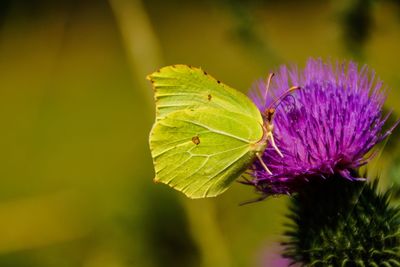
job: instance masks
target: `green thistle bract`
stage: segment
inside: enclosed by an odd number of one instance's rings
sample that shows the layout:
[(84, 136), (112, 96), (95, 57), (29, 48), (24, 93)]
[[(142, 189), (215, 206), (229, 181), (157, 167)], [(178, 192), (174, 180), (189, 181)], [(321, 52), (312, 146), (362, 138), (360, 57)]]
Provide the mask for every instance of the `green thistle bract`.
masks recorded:
[(399, 253), (400, 245), (400, 207), (389, 205), (389, 192), (378, 193), (376, 181), (372, 183), (349, 181), (332, 177), (326, 180), (313, 182), (301, 192), (295, 195), (291, 202), (289, 218), (291, 222), (286, 233), (287, 242), (282, 243), (285, 247), (284, 256), (301, 266), (388, 266), (400, 266), (400, 257)]

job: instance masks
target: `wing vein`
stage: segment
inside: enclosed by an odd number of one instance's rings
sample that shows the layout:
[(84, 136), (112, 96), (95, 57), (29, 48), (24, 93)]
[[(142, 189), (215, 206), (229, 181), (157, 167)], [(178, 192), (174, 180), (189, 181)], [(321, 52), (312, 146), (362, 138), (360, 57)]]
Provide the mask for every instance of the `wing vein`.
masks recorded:
[(204, 128), (210, 131), (211, 132), (222, 135), (230, 137), (241, 141), (246, 143), (250, 143), (250, 141), (235, 135), (230, 134), (224, 131), (222, 131), (212, 128), (200, 123), (194, 121), (188, 120), (184, 120), (178, 119), (181, 121), (193, 124), (200, 127)]
[(230, 149), (211, 154), (194, 154), (192, 155), (196, 156), (211, 157), (221, 154), (232, 151), (249, 146), (247, 145), (248, 144), (244, 145)]
[(173, 149), (186, 145), (191, 142), (190, 139), (189, 141), (173, 146), (169, 148), (167, 148), (162, 151), (158, 153), (153, 155), (154, 158), (156, 158), (164, 154)]
[[(197, 190), (193, 192), (193, 194), (197, 193), (200, 189), (208, 183), (213, 181), (212, 180), (212, 179), (227, 169), (231, 166), (236, 162), (242, 158), (247, 152), (248, 154), (248, 150), (244, 150), (246, 151), (243, 153), (238, 157), (231, 161), (228, 165), (224, 167), (215, 174), (213, 176), (209, 177), (208, 178)], [(204, 195), (207, 195), (211, 187), (221, 179), (221, 176), (219, 179), (210, 185), (207, 190), (203, 191), (205, 192)]]

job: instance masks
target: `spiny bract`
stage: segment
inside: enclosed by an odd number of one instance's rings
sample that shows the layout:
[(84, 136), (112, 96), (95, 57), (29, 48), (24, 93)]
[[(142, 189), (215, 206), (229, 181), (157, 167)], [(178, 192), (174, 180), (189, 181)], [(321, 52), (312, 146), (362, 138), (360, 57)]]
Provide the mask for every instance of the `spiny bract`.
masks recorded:
[(304, 191), (295, 195), (291, 201), (290, 212), (288, 216), (290, 220), (289, 228), (286, 233), (287, 241), (283, 244), (286, 248), (284, 256), (302, 266), (341, 266), (345, 267), (356, 266), (400, 266), (400, 257), (399, 253), (400, 245), (400, 207), (389, 205), (389, 193), (377, 193), (377, 179), (374, 183), (354, 182), (336, 177), (323, 181), (312, 181)]

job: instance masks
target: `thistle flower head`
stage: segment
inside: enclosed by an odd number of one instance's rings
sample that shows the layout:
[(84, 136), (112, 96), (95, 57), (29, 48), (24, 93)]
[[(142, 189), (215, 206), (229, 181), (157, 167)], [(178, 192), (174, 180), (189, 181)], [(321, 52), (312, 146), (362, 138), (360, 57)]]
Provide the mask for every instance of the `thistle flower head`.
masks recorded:
[(324, 179), (335, 174), (350, 180), (355, 180), (359, 178), (352, 175), (352, 171), (365, 164), (372, 155), (371, 149), (389, 135), (394, 126), (386, 132), (382, 132), (382, 128), (388, 116), (382, 117), (382, 109), (386, 96), (382, 89), (382, 82), (375, 79), (375, 74), (365, 66), (359, 69), (355, 62), (333, 64), (325, 63), (321, 60), (310, 59), (307, 63), (305, 69), (300, 71), (296, 67), (288, 68), (282, 65), (276, 74), (267, 93), (267, 85), (266, 81), (259, 81), (250, 92), (250, 96), (261, 111), (265, 111), (276, 97), (281, 95), (292, 86), (302, 87), (284, 99), (277, 108), (274, 118), (274, 136), (276, 144), (284, 156), (282, 157), (271, 147), (267, 147), (262, 158), (273, 174), (267, 173), (258, 160), (254, 163), (251, 172), (253, 178), (250, 182), (259, 190), (268, 195), (273, 194), (289, 194), (295, 192), (307, 182), (313, 179)]

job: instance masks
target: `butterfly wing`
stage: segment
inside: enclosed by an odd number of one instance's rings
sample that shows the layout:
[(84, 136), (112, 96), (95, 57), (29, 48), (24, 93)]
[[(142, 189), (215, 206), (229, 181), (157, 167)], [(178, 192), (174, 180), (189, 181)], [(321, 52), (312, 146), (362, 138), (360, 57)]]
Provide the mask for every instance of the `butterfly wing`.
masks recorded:
[(150, 146), (156, 173), (155, 181), (167, 184), (192, 198), (197, 198), (215, 196), (225, 191), (231, 182), (240, 176), (252, 164), (256, 152), (262, 152), (265, 148), (262, 117), (256, 106), (243, 94), (218, 81), (200, 69), (182, 65), (175, 65), (166, 67), (148, 76), (153, 85), (155, 91), (156, 111), (156, 121), (150, 134)]
[(261, 124), (264, 122), (258, 109), (248, 97), (237, 90), (233, 89), (212, 77), (201, 69), (192, 67), (185, 65), (175, 65), (162, 68), (147, 77), (152, 82), (154, 90), (156, 106), (156, 120), (161, 119), (170, 113), (179, 110), (202, 107), (212, 107), (246, 115), (256, 120)]
[(219, 195), (227, 189), (232, 181), (239, 177), (251, 164), (255, 157), (255, 153), (265, 150), (265, 142), (260, 141), (263, 136), (263, 130), (258, 121), (245, 115), (224, 110), (206, 107), (207, 108), (189, 109), (172, 112), (162, 119), (156, 122), (150, 135), (150, 143), (156, 174), (155, 181), (167, 184), (191, 198), (201, 198)]

